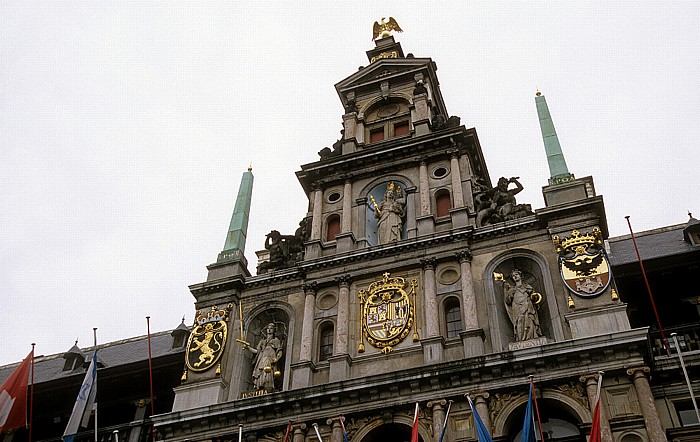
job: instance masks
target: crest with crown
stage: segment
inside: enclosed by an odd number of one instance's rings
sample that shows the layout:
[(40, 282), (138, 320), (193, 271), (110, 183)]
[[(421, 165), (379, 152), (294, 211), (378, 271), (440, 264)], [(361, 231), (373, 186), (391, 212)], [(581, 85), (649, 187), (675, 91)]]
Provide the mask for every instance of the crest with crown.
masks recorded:
[(200, 326), (210, 322), (227, 321), (229, 318), (229, 313), (234, 305), (230, 304), (223, 308), (219, 308), (216, 306), (212, 306), (210, 310), (205, 312), (197, 311), (195, 318), (195, 323)]
[(578, 254), (582, 254), (587, 250), (593, 246), (600, 248), (603, 246), (603, 241), (600, 229), (596, 227), (589, 233), (582, 234), (579, 230), (573, 230), (571, 236), (567, 237), (562, 240), (557, 236), (553, 236), (553, 241), (556, 246), (556, 251), (560, 254), (570, 252), (574, 252)]

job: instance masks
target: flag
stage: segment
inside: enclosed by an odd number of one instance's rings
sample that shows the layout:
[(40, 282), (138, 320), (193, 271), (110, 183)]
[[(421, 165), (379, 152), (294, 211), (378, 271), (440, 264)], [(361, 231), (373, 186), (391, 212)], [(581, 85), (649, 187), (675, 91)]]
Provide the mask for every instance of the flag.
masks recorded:
[(448, 404), (448, 408), (446, 414), (443, 424), (439, 440), (439, 442), (442, 442), (446, 429), (447, 425), (452, 401), (451, 400)]
[(602, 382), (602, 372), (599, 372), (598, 384), (596, 398), (596, 403), (594, 409), (590, 435), (589, 442), (601, 442), (600, 414), (600, 393)]
[(79, 427), (87, 427), (91, 413), (95, 407), (97, 369), (97, 351), (95, 351), (81, 387), (65, 431), (64, 430), (63, 439), (66, 442), (73, 442), (76, 434), (78, 433)]
[(487, 429), (480, 417), (473, 404), (470, 398), (467, 396), (468, 401), (473, 414), (473, 416), (479, 442), (492, 442), (492, 438), (489, 434)]
[(343, 416), (340, 416), (339, 419), (341, 425), (343, 436), (343, 441), (345, 442), (349, 442), (348, 436), (346, 430), (344, 426), (344, 420)]
[(411, 441), (409, 442), (418, 442), (418, 438), (419, 430), (418, 432), (419, 416), (419, 405), (417, 402), (416, 405), (414, 419), (411, 436)]
[(533, 386), (531, 383), (530, 386), (523, 427), (521, 438), (521, 442), (536, 442), (535, 433), (534, 423), (533, 408)]
[(0, 432), (18, 428), (26, 426), (27, 404), (27, 391), (29, 372), (33, 357), (33, 349), (22, 362), (3, 383), (0, 387)]

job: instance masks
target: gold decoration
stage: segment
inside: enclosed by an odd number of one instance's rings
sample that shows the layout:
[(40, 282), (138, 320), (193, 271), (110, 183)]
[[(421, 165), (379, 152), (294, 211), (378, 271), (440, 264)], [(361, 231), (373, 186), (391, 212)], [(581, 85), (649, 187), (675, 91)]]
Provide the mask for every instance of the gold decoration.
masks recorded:
[(183, 374), (181, 378), (182, 383), (183, 382), (187, 381), (187, 369), (184, 369)]
[[(390, 272), (384, 272), (382, 280), (371, 283), (367, 290), (359, 290), (361, 317), (361, 339), (366, 338), (370, 344), (387, 354), (392, 351), (393, 347), (403, 341), (414, 325), (415, 311), (415, 301), (412, 303), (409, 296), (413, 295), (415, 299), (415, 289), (417, 285), (417, 280), (413, 279), (407, 283), (404, 278), (396, 277), (390, 277)], [(405, 292), (407, 287), (410, 292)]]
[(381, 18), (381, 23), (375, 21), (373, 28), (373, 36), (372, 40), (376, 40), (378, 37), (383, 38), (387, 37), (391, 35), (391, 31), (403, 32), (396, 21), (393, 17), (389, 17), (388, 23), (384, 17)]
[(568, 304), (567, 302), (568, 308), (574, 308), (575, 306), (574, 301), (570, 294), (566, 296), (568, 297), (567, 298)]
[(226, 342), (227, 330), (227, 323), (232, 305), (230, 304), (226, 308), (220, 309), (215, 306), (211, 307), (211, 311), (204, 313), (198, 313), (195, 319), (196, 324), (188, 340), (186, 356), (186, 366), (191, 370), (197, 372), (202, 372), (208, 370), (217, 363), (222, 354)]
[(391, 51), (389, 52), (383, 52), (376, 56), (372, 57), (370, 61), (371, 63), (381, 59), (396, 58), (398, 58), (398, 52), (396, 51)]
[(611, 292), (611, 298), (614, 302), (615, 301), (619, 300), (619, 296), (614, 287), (613, 289), (612, 287)]
[(216, 375), (220, 375), (221, 373), (221, 363), (218, 363), (215, 372)]
[(589, 233), (582, 234), (578, 229), (573, 230), (571, 236), (563, 239), (555, 235), (552, 239), (559, 257), (560, 274), (564, 283), (571, 292), (581, 297), (592, 297), (597, 296), (607, 289), (611, 281), (610, 268), (605, 251), (601, 231), (596, 227)]

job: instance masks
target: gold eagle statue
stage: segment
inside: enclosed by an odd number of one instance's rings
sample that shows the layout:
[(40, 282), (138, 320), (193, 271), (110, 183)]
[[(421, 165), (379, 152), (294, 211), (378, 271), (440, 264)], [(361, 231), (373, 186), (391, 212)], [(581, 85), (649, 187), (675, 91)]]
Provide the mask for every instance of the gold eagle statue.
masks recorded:
[(385, 21), (385, 17), (381, 17), (381, 23), (375, 22), (373, 26), (373, 41), (379, 38), (384, 38), (389, 36), (391, 31), (393, 30), (397, 32), (403, 32), (396, 21), (393, 17), (389, 17), (388, 23)]

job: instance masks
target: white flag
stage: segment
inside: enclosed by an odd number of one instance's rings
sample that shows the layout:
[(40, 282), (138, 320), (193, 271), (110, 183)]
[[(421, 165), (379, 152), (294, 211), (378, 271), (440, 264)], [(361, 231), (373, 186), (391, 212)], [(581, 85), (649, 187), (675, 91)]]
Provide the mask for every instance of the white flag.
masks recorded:
[(97, 369), (96, 351), (93, 355), (92, 360), (80, 389), (65, 431), (62, 438), (66, 442), (73, 442), (76, 434), (78, 433), (79, 427), (87, 427), (92, 410), (95, 406)]

